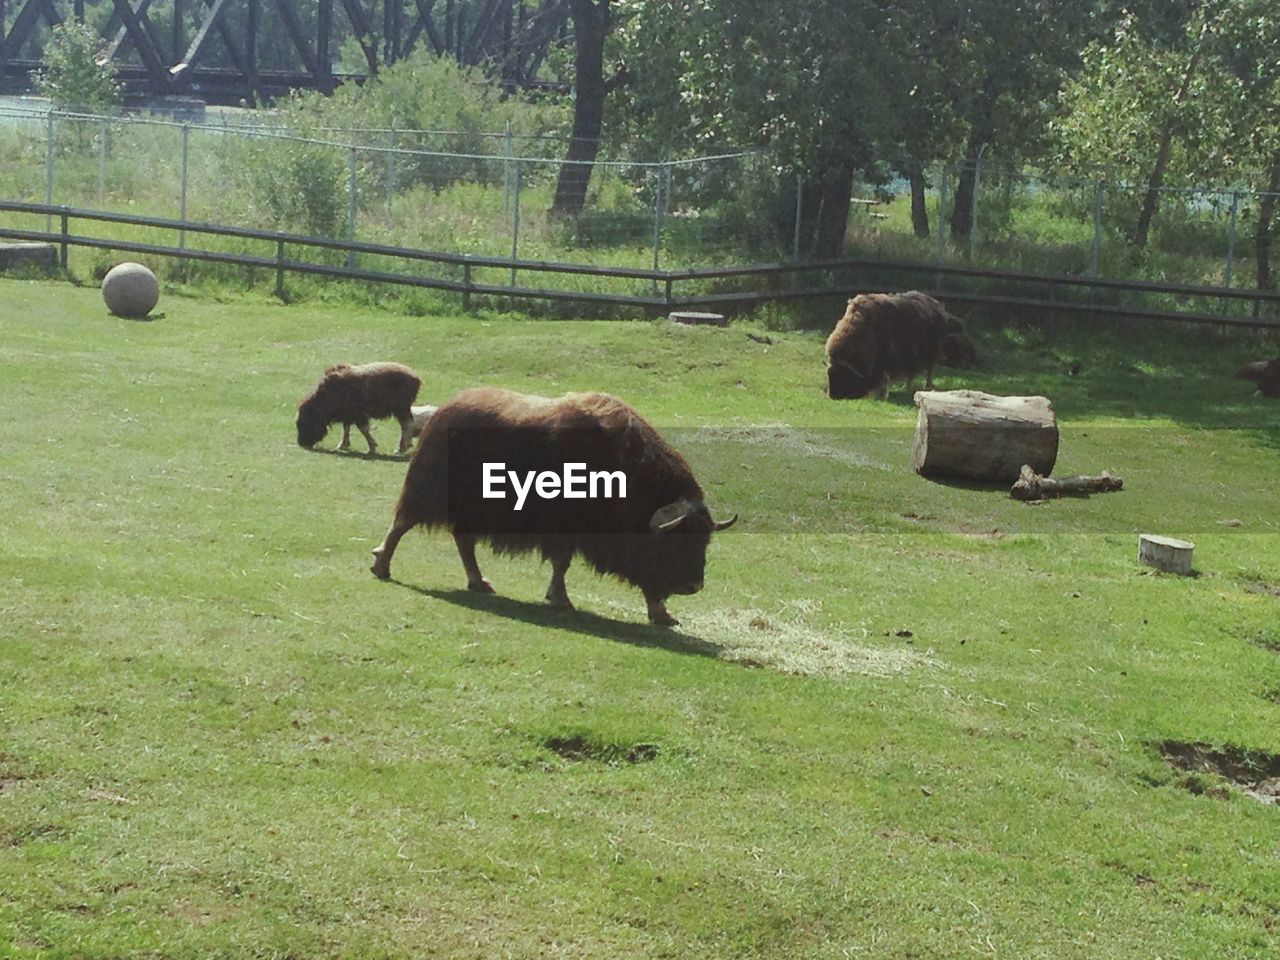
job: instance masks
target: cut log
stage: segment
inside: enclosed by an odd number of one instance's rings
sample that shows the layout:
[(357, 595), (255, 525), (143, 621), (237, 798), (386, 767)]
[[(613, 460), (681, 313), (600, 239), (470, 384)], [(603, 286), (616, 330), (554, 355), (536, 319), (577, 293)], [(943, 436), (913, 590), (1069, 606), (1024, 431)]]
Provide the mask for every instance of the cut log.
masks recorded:
[(1140, 537), (1139, 552), (1139, 562), (1144, 565), (1151, 566), (1164, 571), (1185, 575), (1191, 575), (1194, 544), (1188, 541), (1162, 536), (1143, 533)]
[(1057, 479), (1039, 475), (1028, 465), (1023, 465), (1019, 479), (1013, 486), (1010, 492), (1012, 498), (1023, 501), (1037, 501), (1064, 496), (1117, 491), (1123, 488), (1123, 480), (1105, 471), (1097, 476), (1075, 476)]
[(919, 391), (914, 396), (919, 410), (913, 446), (913, 466), (917, 473), (930, 478), (953, 477), (1008, 485), (1018, 479), (1025, 464), (1042, 477), (1049, 476), (1056, 461), (1059, 439), (1057, 421), (1047, 397), (1002, 397), (975, 391), (957, 390), (953, 391)]

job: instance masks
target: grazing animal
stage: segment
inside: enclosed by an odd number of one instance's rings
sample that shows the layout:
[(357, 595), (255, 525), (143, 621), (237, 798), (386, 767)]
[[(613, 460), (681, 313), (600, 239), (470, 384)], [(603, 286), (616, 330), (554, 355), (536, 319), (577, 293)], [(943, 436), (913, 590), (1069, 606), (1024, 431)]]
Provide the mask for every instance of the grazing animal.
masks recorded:
[(343, 362), (329, 367), (313, 391), (299, 405), (296, 422), (298, 445), (310, 449), (323, 438), (332, 423), (343, 424), (343, 438), (339, 450), (350, 449), (350, 428), (354, 424), (365, 437), (371, 455), (377, 452), (377, 445), (368, 428), (370, 419), (394, 417), (400, 424), (401, 434), (397, 453), (405, 453), (411, 447), (414, 418), (410, 408), (421, 386), (421, 379), (413, 369), (398, 363), (380, 362), (354, 366)]
[[(438, 409), (425, 426), (411, 459), (392, 523), (382, 543), (374, 551), (373, 574), (387, 580), (393, 555), (402, 536), (417, 525), (451, 530), (472, 591), (494, 592), (476, 564), (475, 544), (483, 539), (498, 553), (519, 554), (537, 549), (553, 566), (546, 599), (556, 606), (572, 608), (563, 579), (574, 555), (581, 554), (598, 572), (611, 574), (642, 589), (652, 624), (675, 625), (664, 604), (672, 594), (694, 594), (703, 587), (706, 550), (713, 532), (726, 529), (737, 519), (714, 521), (689, 465), (635, 410), (617, 398), (602, 393), (572, 394), (554, 400), (491, 388), (465, 390)], [(561, 471), (569, 463), (625, 476), (625, 496), (588, 499), (528, 497), (518, 509), (512, 500), (484, 496), (485, 464), (497, 463), (514, 478)]]
[(909, 390), (915, 377), (923, 372), (927, 373), (927, 389), (933, 389), (933, 369), (938, 364), (957, 367), (971, 367), (977, 363), (976, 348), (965, 335), (960, 320), (949, 314), (939, 301), (923, 293), (913, 291), (903, 294), (865, 294), (850, 299), (844, 316), (837, 323), (826, 343), (828, 367), (828, 395), (834, 399), (853, 399), (873, 394), (880, 399), (886, 399), (890, 381), (904, 379)]
[(1257, 381), (1259, 392), (1264, 396), (1276, 398), (1280, 398), (1280, 359), (1269, 361), (1257, 361), (1246, 364), (1238, 373), (1238, 377)]

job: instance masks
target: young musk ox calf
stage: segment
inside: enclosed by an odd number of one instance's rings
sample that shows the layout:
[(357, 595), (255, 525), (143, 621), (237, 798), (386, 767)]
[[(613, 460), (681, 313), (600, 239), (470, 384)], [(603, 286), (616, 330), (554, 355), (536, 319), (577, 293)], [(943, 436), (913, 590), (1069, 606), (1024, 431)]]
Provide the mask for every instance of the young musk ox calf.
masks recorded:
[(933, 369), (939, 363), (955, 367), (972, 367), (978, 360), (973, 343), (964, 335), (960, 320), (949, 314), (939, 301), (923, 293), (912, 291), (904, 294), (875, 294), (859, 295), (848, 301), (846, 312), (836, 325), (825, 344), (828, 366), (828, 395), (834, 399), (852, 399), (874, 394), (878, 399), (886, 399), (890, 381), (905, 380), (909, 391), (915, 377), (923, 372), (927, 374), (927, 389), (933, 389)]
[(349, 429), (354, 424), (365, 437), (371, 455), (376, 453), (377, 445), (368, 428), (369, 420), (394, 417), (402, 429), (397, 453), (405, 453), (410, 449), (414, 419), (411, 407), (421, 385), (420, 376), (409, 367), (393, 362), (380, 362), (354, 366), (343, 362), (329, 367), (313, 391), (299, 405), (296, 423), (298, 445), (310, 449), (323, 438), (332, 423), (343, 424), (343, 438), (339, 450), (350, 449)]
[(1265, 397), (1280, 398), (1280, 359), (1269, 361), (1257, 361), (1249, 363), (1240, 369), (1238, 377), (1256, 381), (1258, 385), (1258, 391)]
[[(671, 594), (696, 594), (703, 586), (706, 551), (713, 532), (728, 528), (737, 519), (715, 522), (704, 502), (704, 494), (686, 461), (633, 409), (615, 397), (594, 392), (547, 400), (495, 388), (465, 390), (440, 407), (427, 421), (410, 462), (392, 524), (374, 553), (373, 574), (388, 580), (393, 555), (402, 536), (416, 526), (450, 529), (466, 573), (468, 589), (491, 594), (494, 589), (478, 568), (474, 547), (484, 539), (498, 553), (516, 554), (536, 550), (553, 565), (546, 599), (558, 607), (571, 608), (564, 577), (575, 554), (581, 554), (598, 572), (611, 574), (643, 590), (652, 624), (676, 625), (664, 604)], [(590, 489), (596, 496), (559, 496), (541, 483), (548, 473), (568, 475), (567, 464), (612, 477), (610, 488)], [(500, 499), (484, 478), (499, 464), (505, 485)], [(529, 496), (520, 504), (513, 492), (521, 482)], [(625, 496), (618, 496), (617, 474), (625, 476)]]

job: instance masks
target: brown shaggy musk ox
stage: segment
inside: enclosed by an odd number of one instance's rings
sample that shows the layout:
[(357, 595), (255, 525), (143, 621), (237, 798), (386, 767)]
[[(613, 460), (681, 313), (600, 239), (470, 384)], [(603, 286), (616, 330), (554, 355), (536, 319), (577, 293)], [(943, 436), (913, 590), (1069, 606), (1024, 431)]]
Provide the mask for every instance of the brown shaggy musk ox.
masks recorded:
[[(564, 576), (575, 554), (580, 554), (599, 572), (611, 574), (643, 590), (651, 623), (675, 625), (664, 604), (670, 595), (697, 593), (703, 585), (706, 551), (713, 532), (727, 528), (737, 519), (715, 522), (704, 502), (704, 494), (686, 461), (634, 409), (615, 397), (595, 392), (548, 399), (483, 387), (462, 392), (440, 407), (426, 424), (410, 462), (394, 518), (383, 542), (374, 551), (373, 574), (387, 580), (394, 551), (404, 534), (418, 525), (452, 531), (471, 591), (494, 592), (478, 567), (474, 550), (478, 540), (487, 541), (496, 552), (514, 554), (536, 550), (553, 565), (546, 599), (555, 605), (571, 609)], [(517, 477), (562, 473), (570, 463), (589, 471), (625, 475), (625, 495), (584, 498), (539, 495), (525, 482), (529, 495), (519, 507), (512, 491)], [(495, 463), (512, 476), (504, 499), (484, 495), (486, 470), (496, 473)]]
[(834, 399), (852, 399), (874, 394), (879, 399), (887, 398), (890, 381), (905, 380), (909, 389), (914, 378), (922, 372), (927, 375), (927, 389), (933, 389), (933, 369), (940, 363), (948, 366), (967, 367), (977, 364), (977, 355), (959, 320), (948, 313), (939, 301), (923, 293), (913, 291), (903, 294), (869, 294), (857, 296), (848, 301), (846, 312), (836, 325), (825, 344), (828, 366), (828, 395)]
[(1264, 396), (1276, 398), (1280, 398), (1280, 359), (1269, 361), (1257, 361), (1246, 364), (1238, 373), (1239, 377), (1257, 382), (1259, 392)]
[(414, 420), (411, 408), (421, 385), (421, 379), (413, 369), (399, 363), (379, 362), (355, 366), (343, 363), (329, 367), (311, 394), (302, 401), (298, 409), (296, 424), (298, 445), (310, 449), (323, 438), (332, 423), (343, 424), (343, 438), (339, 450), (350, 449), (350, 426), (355, 425), (365, 437), (371, 454), (376, 453), (377, 445), (368, 428), (370, 419), (394, 417), (400, 423), (401, 435), (397, 452), (406, 453), (411, 445)]

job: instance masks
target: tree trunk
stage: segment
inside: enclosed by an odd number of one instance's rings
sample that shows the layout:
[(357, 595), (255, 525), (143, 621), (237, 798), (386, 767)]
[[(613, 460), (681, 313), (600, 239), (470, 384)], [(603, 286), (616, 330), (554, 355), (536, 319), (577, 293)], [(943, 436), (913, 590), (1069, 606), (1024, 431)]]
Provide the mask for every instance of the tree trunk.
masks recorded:
[(917, 238), (928, 239), (931, 235), (928, 212), (926, 204), (925, 191), (925, 182), (922, 162), (912, 160), (909, 175), (911, 195), (911, 214), (914, 233)]
[(1273, 158), (1266, 193), (1260, 198), (1255, 238), (1255, 250), (1257, 273), (1257, 286), (1259, 290), (1274, 290), (1275, 286), (1271, 268), (1270, 253), (1273, 223), (1278, 193), (1280, 193), (1280, 154)]
[(1170, 160), (1173, 135), (1173, 122), (1169, 121), (1163, 130), (1155, 164), (1148, 182), (1147, 190), (1135, 229), (1133, 245), (1141, 249), (1147, 245), (1150, 227), (1153, 221), (1159, 202), (1159, 193)]
[(981, 143), (976, 133), (970, 139), (956, 189), (951, 218), (951, 236), (953, 240), (968, 240), (972, 227), (977, 169), (981, 150)]
[(814, 256), (819, 259), (834, 258), (843, 255), (848, 224), (854, 172), (852, 163), (846, 160), (840, 160), (827, 170), (821, 185), (821, 197), (816, 219)]
[(565, 163), (561, 168), (551, 213), (556, 215), (577, 216), (583, 209), (594, 162), (597, 157), (607, 89), (603, 71), (604, 45), (610, 24), (610, 0), (571, 0), (571, 11), (575, 36), (575, 88), (574, 121)]
[(1163, 128), (1157, 155), (1134, 234), (1134, 246), (1144, 249), (1148, 241), (1149, 233), (1159, 202), (1159, 192), (1170, 161), (1172, 144), (1178, 110), (1185, 101), (1209, 32), (1210, 23), (1207, 19), (1202, 25), (1193, 51), (1189, 59), (1179, 87), (1173, 99), (1174, 114), (1170, 116)]

